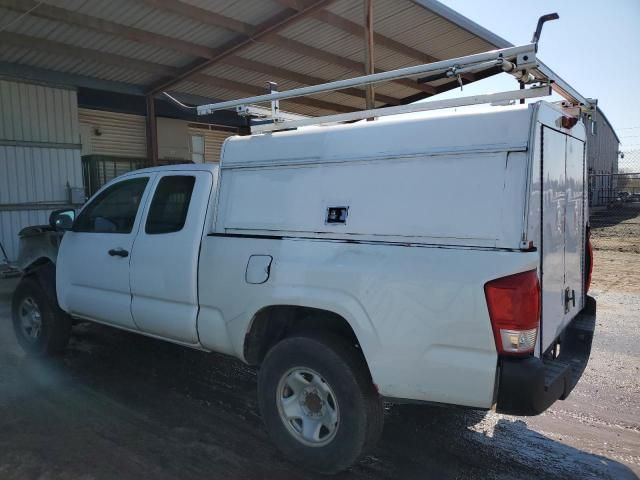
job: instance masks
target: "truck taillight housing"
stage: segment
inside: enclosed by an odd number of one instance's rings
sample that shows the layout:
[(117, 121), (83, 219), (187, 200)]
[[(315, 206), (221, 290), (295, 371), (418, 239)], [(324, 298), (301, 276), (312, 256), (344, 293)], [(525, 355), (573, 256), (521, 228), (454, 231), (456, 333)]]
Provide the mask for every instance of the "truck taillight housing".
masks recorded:
[(585, 287), (585, 295), (589, 291), (592, 280), (593, 264), (593, 249), (591, 241), (590, 236), (587, 238), (586, 251), (586, 258), (587, 266), (586, 270)]
[(538, 332), (540, 316), (540, 286), (536, 269), (525, 272), (500, 278), (486, 283), (484, 289), (490, 318), (497, 350), (500, 355), (524, 356), (530, 354), (534, 349)]

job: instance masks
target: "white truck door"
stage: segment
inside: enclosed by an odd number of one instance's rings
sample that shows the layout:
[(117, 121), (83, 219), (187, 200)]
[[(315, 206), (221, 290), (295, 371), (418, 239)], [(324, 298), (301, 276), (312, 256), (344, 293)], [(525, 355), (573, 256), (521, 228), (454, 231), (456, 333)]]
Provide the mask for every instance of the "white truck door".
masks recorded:
[(142, 331), (177, 341), (193, 344), (198, 343), (197, 330), (198, 301), (197, 290), (197, 280), (199, 249), (204, 227), (204, 221), (213, 182), (213, 174), (207, 171), (172, 172), (168, 171), (160, 173), (154, 182), (152, 195), (145, 212), (143, 221), (131, 255), (131, 277), (132, 311), (135, 322)]
[(580, 141), (547, 127), (542, 127), (542, 238), (542, 315), (541, 336), (543, 352), (552, 343), (570, 321), (582, 307), (582, 299), (584, 203), (583, 195), (584, 191), (584, 144)]
[(145, 203), (152, 178), (152, 174), (130, 176), (109, 186), (92, 199), (79, 214), (71, 231), (64, 234), (57, 261), (57, 289), (59, 302), (63, 309), (74, 315), (132, 329), (136, 328), (131, 312), (129, 273), (130, 256), (140, 221), (141, 213), (140, 205)]

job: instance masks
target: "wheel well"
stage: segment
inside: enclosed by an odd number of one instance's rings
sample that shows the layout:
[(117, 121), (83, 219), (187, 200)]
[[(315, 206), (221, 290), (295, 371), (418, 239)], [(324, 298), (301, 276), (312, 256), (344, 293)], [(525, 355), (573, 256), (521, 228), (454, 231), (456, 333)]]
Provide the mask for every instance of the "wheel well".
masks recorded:
[(48, 257), (40, 257), (25, 268), (24, 269), (24, 277), (32, 277), (40, 284), (48, 298), (57, 305), (56, 282), (56, 265)]
[(33, 274), (37, 270), (49, 264), (55, 267), (55, 265), (51, 259), (47, 257), (40, 257), (31, 263), (23, 269), (26, 275)]
[(338, 335), (345, 339), (362, 353), (358, 340), (349, 323), (341, 316), (333, 312), (314, 308), (296, 306), (278, 305), (263, 308), (255, 315), (250, 328), (245, 337), (244, 350), (244, 358), (250, 365), (259, 365), (270, 349), (283, 338), (297, 334), (318, 332)]

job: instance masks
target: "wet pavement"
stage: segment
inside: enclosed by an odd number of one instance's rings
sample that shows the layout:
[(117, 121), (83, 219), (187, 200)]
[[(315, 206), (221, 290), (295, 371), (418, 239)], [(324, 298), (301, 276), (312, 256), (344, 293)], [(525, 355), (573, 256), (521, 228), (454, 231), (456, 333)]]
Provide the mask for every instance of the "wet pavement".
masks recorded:
[[(223, 355), (207, 354), (98, 325), (77, 324), (69, 350), (61, 357), (45, 361), (26, 357), (15, 342), (10, 323), (8, 298), (0, 293), (0, 479), (204, 479), (290, 479), (319, 478), (288, 464), (268, 440), (257, 411), (255, 370)], [(463, 409), (410, 405), (388, 407), (384, 434), (378, 447), (354, 468), (334, 478), (343, 479), (387, 479), (396, 478), (437, 479), (542, 479), (637, 479), (640, 474), (640, 292), (627, 286), (640, 284), (631, 261), (615, 254), (616, 269), (629, 268), (630, 281), (615, 285), (619, 275), (604, 275), (609, 253), (600, 254), (601, 276), (596, 275), (594, 290), (599, 302), (598, 326), (590, 365), (572, 395), (539, 417), (521, 418)]]

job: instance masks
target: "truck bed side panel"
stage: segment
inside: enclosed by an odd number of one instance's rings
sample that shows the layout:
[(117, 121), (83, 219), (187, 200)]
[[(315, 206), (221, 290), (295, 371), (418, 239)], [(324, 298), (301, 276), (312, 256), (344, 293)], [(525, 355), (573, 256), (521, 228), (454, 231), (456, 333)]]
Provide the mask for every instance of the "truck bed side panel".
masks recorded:
[[(348, 321), (359, 339), (375, 382), (384, 396), (396, 397), (489, 408), (493, 401), (497, 356), (483, 289), (484, 283), (490, 279), (536, 268), (537, 253), (505, 252), (483, 249), (412, 247), (383, 244), (301, 239), (269, 239), (215, 235), (205, 237), (202, 245), (199, 277), (201, 309), (198, 325), (200, 340), (205, 347), (218, 350), (229, 339), (236, 355), (242, 358), (245, 335), (255, 314), (264, 307), (274, 305), (299, 305), (327, 310), (339, 314)], [(245, 274), (250, 255), (273, 256), (269, 280), (262, 284), (247, 284)]]

